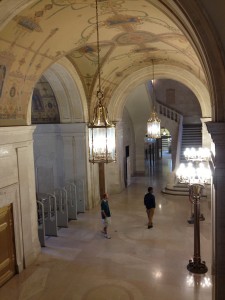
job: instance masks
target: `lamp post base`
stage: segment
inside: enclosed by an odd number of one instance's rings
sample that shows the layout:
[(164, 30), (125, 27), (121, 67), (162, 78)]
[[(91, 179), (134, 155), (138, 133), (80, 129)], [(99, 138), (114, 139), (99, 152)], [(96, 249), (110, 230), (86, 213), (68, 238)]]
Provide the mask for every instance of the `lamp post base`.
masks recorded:
[[(194, 224), (194, 214), (192, 214), (190, 218), (191, 219), (189, 219), (186, 221), (190, 224)], [(205, 218), (203, 214), (200, 214), (199, 219), (201, 221), (205, 221)]]
[(207, 272), (208, 270), (207, 266), (205, 265), (205, 261), (194, 262), (193, 260), (189, 260), (189, 264), (187, 266), (187, 270), (191, 272), (192, 273), (199, 274), (203, 274)]

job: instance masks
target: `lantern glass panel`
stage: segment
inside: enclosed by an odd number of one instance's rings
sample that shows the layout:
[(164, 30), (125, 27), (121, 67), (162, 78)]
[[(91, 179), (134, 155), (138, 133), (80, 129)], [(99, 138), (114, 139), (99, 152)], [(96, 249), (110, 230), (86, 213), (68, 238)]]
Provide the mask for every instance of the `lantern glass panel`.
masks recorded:
[(90, 156), (89, 160), (92, 162), (111, 162), (116, 160), (115, 153), (115, 127), (93, 127), (89, 128), (89, 152)]
[(147, 124), (147, 129), (148, 137), (155, 138), (159, 138), (161, 134), (160, 131), (160, 122), (156, 120), (152, 120), (154, 121), (149, 121)]

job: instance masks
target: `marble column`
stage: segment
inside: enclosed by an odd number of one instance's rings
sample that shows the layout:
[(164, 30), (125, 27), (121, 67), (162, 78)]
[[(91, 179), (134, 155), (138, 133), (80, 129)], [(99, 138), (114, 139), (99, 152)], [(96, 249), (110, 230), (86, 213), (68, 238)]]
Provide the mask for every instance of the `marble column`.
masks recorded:
[(208, 130), (211, 135), (212, 141), (212, 150), (214, 153), (212, 160), (213, 169), (214, 169), (213, 179), (213, 183), (214, 193), (212, 193), (212, 232), (213, 252), (212, 263), (213, 261), (212, 269), (215, 276), (213, 292), (213, 300), (223, 300), (225, 293), (225, 197), (224, 199), (225, 191), (225, 123), (219, 123), (207, 122), (206, 125)]

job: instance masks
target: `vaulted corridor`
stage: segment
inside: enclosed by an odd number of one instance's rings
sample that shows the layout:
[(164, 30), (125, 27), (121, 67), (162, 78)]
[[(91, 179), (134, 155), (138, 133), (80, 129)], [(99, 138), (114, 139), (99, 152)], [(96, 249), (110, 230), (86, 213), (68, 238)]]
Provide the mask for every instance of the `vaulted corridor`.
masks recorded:
[[(170, 196), (162, 194), (161, 190), (165, 184), (171, 160), (165, 157), (151, 173), (151, 176), (132, 178), (132, 184), (121, 193), (109, 197), (112, 215), (112, 223), (109, 231), (112, 238), (109, 240), (104, 238), (101, 233), (100, 211), (99, 206), (78, 216), (78, 220), (70, 221), (69, 228), (59, 229), (59, 237), (47, 237), (46, 242), (47, 247), (43, 248), (36, 262), (3, 286), (0, 290), (0, 300), (54, 300), (58, 299), (71, 300), (153, 300), (157, 299), (164, 300), (188, 300), (192, 299), (205, 300), (211, 300), (212, 288), (208, 283), (212, 281), (211, 274), (211, 233), (210, 197), (201, 199), (201, 211), (207, 219), (201, 223), (201, 255), (210, 271), (204, 275), (197, 275), (193, 276), (187, 271), (186, 267), (193, 254), (193, 244), (194, 238), (193, 225), (186, 223), (190, 216), (190, 204), (186, 196)], [(147, 229), (147, 219), (143, 203), (143, 197), (149, 185), (153, 185), (156, 198), (157, 206), (154, 218), (154, 229)]]

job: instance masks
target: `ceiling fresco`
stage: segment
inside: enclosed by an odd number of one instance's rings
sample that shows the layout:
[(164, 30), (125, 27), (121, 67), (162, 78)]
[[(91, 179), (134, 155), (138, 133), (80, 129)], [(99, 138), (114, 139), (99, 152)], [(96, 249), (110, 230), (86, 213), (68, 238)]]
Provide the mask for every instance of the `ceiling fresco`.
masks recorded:
[[(0, 64), (5, 71), (4, 78), (0, 79), (0, 119), (26, 119), (27, 109), (33, 87), (45, 70), (63, 57), (67, 58), (74, 66), (82, 81), (88, 102), (94, 101), (95, 90), (97, 89), (97, 47), (96, 42), (97, 38), (95, 12), (95, 0), (39, 0), (37, 1), (30, 1), (30, 5), (20, 11), (17, 5), (18, 13), (0, 30)], [(139, 0), (98, 0), (99, 20), (100, 55), (102, 86), (104, 89), (106, 102), (108, 101), (119, 84), (133, 72), (152, 64), (152, 60), (169, 65), (179, 66), (183, 69), (192, 73), (205, 84), (205, 77), (200, 63), (190, 43), (175, 23), (163, 12), (154, 6), (151, 1)], [(14, 93), (9, 94), (13, 88)]]

